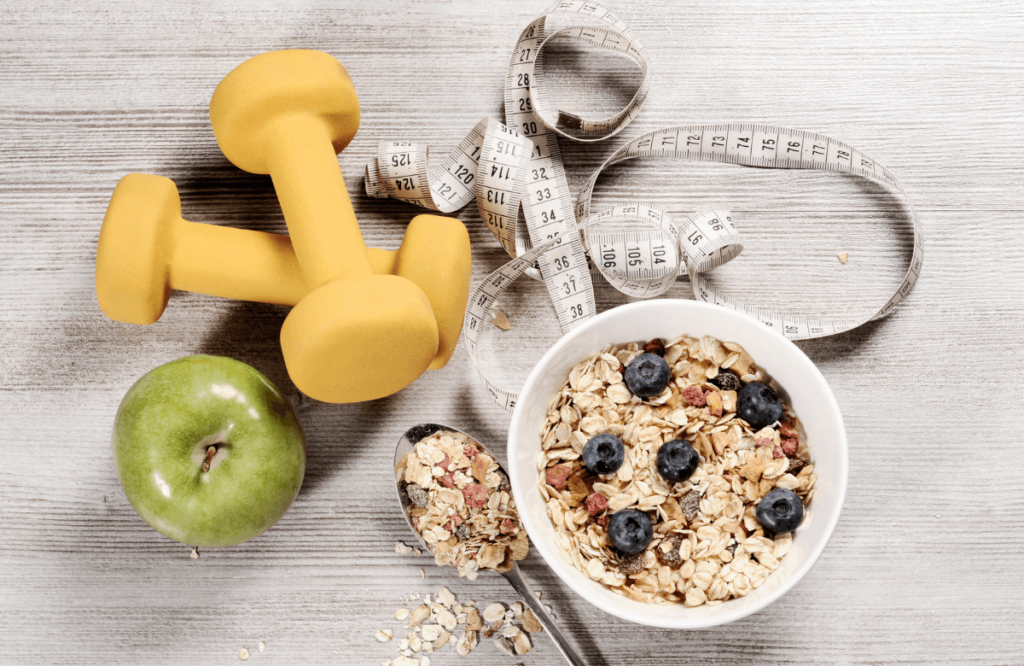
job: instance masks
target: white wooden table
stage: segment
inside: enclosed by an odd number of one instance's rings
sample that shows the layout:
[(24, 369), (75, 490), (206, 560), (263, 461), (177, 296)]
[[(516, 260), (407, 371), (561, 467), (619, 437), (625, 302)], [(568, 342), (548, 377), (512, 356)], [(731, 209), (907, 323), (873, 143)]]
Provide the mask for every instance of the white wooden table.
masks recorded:
[[(501, 118), (502, 79), (516, 36), (546, 2), (151, 2), (45, 2), (8, 0), (0, 6), (0, 642), (0, 664), (232, 664), (245, 646), (260, 664), (375, 664), (396, 653), (373, 639), (407, 596), (448, 586), (464, 599), (513, 601), (513, 593), (498, 576), (468, 582), (392, 547), (411, 538), (394, 504), (389, 468), (396, 436), (414, 422), (437, 420), (460, 426), (502, 453), (509, 417), (489, 402), (463, 348), (448, 365), (387, 400), (344, 406), (301, 401), (310, 454), (305, 485), (290, 511), (272, 530), (250, 543), (189, 558), (189, 549), (149, 529), (125, 501), (108, 450), (113, 414), (124, 392), (144, 371), (194, 352), (228, 355), (254, 365), (294, 395), (276, 341), (286, 309), (176, 293), (160, 323), (145, 328), (115, 323), (100, 315), (93, 289), (94, 248), (108, 197), (118, 178), (132, 170), (166, 175), (178, 183), (189, 219), (281, 232), (285, 229), (269, 179), (239, 172), (221, 156), (208, 123), (207, 104), (217, 81), (244, 59), (267, 50), (300, 47), (328, 50), (346, 64), (355, 81), (364, 114), (360, 134), (339, 158), (369, 243), (395, 248), (413, 208), (362, 194), (361, 171), (382, 138), (424, 139), (442, 155), (483, 115)], [(615, 4), (650, 50), (657, 80), (649, 104), (621, 137), (595, 146), (563, 145), (573, 191), (622, 140), (664, 125), (705, 122), (768, 122), (819, 131), (853, 143), (895, 171), (913, 198), (927, 234), (923, 279), (893, 316), (836, 338), (800, 343), (832, 384), (849, 427), (851, 478), (843, 516), (820, 562), (793, 591), (765, 611), (729, 626), (689, 633), (646, 629), (607, 616), (571, 594), (534, 554), (523, 568), (592, 664), (1019, 664), (1024, 662), (1024, 482), (1021, 474), (1024, 368), (1019, 345), (1024, 321), (1022, 106), (1024, 99), (1024, 10), (1016, 0), (965, 3), (949, 0), (646, 2), (620, 0)], [(745, 300), (804, 314), (867, 312), (884, 301), (906, 267), (911, 232), (900, 201), (858, 181), (820, 174), (654, 163), (616, 168), (599, 185), (598, 205), (636, 196), (683, 213), (711, 200), (731, 206), (748, 241), (748, 253), (718, 272), (720, 281)], [(558, 332), (542, 289), (526, 282), (504, 304), (514, 328), (502, 336), (512, 356), (488, 359), (514, 387)], [(583, 61), (570, 49), (554, 67), (566, 105), (580, 110), (615, 105), (630, 72)], [(473, 234), (475, 283), (505, 259), (471, 206), (459, 214)], [(529, 655), (513, 660), (482, 644), (469, 663), (558, 664), (557, 651), (543, 636)], [(434, 654), (434, 665), (461, 663), (452, 650)], [(602, 288), (598, 298), (606, 307), (625, 300)], [(670, 295), (688, 297), (685, 280)]]

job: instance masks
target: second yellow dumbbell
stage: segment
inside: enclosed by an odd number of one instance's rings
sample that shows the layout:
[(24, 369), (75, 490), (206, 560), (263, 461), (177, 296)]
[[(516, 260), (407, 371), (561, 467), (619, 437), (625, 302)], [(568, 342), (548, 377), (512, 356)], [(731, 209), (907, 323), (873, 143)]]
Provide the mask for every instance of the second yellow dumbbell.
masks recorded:
[(227, 158), (242, 170), (271, 176), (309, 294), (291, 312), (281, 328), (281, 346), (288, 373), (297, 387), (311, 397), (330, 402), (355, 402), (390, 395), (412, 382), (431, 364), (438, 347), (438, 328), (427, 297), (414, 283), (397, 276), (374, 274), (336, 156), (353, 139), (360, 122), (359, 103), (351, 80), (341, 63), (325, 52), (288, 50), (261, 54), (239, 65), (220, 82), (210, 102), (210, 120), (219, 146)]

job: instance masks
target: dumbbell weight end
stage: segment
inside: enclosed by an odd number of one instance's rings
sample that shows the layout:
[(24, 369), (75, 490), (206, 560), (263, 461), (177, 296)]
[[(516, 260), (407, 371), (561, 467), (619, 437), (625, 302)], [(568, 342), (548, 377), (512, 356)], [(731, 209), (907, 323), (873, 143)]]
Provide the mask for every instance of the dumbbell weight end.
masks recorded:
[(439, 336), (430, 301), (414, 283), (402, 277), (391, 275), (372, 275), (344, 280), (335, 280), (313, 290), (294, 307), (281, 327), (281, 345), (286, 367), (296, 387), (314, 399), (332, 403), (348, 403), (372, 400), (391, 395), (411, 383), (424, 372), (436, 356)]
[(298, 302), (307, 291), (288, 238), (274, 234), (193, 223), (182, 219), (180, 199), (173, 182), (163, 177), (137, 173), (124, 176), (115, 188), (101, 229), (97, 249), (95, 278), (97, 297), (103, 314), (114, 320), (142, 325), (154, 323), (163, 313), (171, 290), (178, 289), (229, 298), (289, 305)]

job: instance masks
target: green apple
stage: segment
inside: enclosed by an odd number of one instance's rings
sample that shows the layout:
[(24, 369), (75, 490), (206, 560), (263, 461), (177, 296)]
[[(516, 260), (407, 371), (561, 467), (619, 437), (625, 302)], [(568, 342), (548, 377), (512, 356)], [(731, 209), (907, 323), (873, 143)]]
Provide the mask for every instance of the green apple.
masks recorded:
[(305, 468), (306, 448), (302, 429), (291, 403), (269, 379), (250, 366), (230, 358), (199, 355), (186, 357), (155, 368), (137, 381), (125, 395), (116, 414), (112, 442), (118, 476), (130, 504), (149, 525), (163, 534), (190, 546), (229, 546), (252, 539), (271, 527), (286, 511), (300, 490)]

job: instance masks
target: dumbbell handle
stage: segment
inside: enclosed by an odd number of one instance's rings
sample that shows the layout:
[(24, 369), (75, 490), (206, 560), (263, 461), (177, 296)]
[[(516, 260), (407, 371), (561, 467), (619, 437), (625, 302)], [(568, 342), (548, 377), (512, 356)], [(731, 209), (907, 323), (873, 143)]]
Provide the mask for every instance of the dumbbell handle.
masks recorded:
[(334, 280), (370, 276), (373, 271), (334, 150), (328, 128), (323, 120), (312, 114), (294, 114), (283, 117), (267, 129), (267, 163), (305, 282), (311, 290)]
[(172, 288), (233, 299), (287, 305), (295, 305), (308, 291), (288, 237), (265, 232), (249, 231), (216, 225), (195, 223), (182, 219), (174, 225), (173, 235), (172, 256), (169, 262), (169, 283)]
[[(293, 240), (283, 235), (187, 221), (181, 218), (174, 226), (173, 256), (169, 264), (169, 284), (175, 289), (239, 300), (294, 306), (309, 292), (293, 248)], [(378, 274), (394, 273), (397, 252), (369, 247), (365, 252), (372, 272)]]

